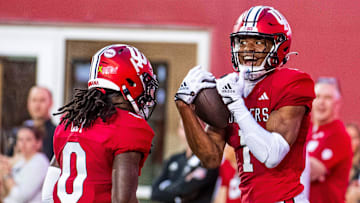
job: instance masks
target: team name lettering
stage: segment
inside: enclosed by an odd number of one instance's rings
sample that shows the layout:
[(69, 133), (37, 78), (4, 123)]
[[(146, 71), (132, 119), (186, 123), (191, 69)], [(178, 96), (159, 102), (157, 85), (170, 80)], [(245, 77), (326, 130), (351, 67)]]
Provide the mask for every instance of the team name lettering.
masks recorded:
[(269, 112), (268, 108), (250, 108), (249, 110), (250, 112), (253, 116), (257, 122), (267, 122), (267, 121), (269, 117)]

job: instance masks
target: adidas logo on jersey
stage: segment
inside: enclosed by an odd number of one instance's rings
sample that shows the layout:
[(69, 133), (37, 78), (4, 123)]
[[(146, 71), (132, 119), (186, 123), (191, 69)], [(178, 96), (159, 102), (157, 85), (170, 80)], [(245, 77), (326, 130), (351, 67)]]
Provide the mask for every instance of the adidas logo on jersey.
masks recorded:
[(259, 101), (268, 100), (270, 99), (268, 97), (265, 91), (258, 99)]
[(222, 87), (221, 92), (224, 93), (235, 93), (235, 89), (234, 91), (231, 86), (229, 85), (231, 84), (226, 84), (226, 85)]

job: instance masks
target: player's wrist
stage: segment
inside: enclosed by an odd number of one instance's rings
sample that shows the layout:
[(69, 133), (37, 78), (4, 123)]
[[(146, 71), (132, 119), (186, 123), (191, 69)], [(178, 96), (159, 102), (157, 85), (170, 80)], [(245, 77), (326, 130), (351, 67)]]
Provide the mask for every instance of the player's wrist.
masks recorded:
[(185, 108), (189, 107), (189, 104), (188, 104), (182, 100), (180, 99), (175, 99), (175, 103), (178, 109), (179, 108)]
[(232, 103), (228, 105), (229, 110), (230, 110), (234, 117), (236, 122), (238, 123), (246, 117), (249, 116), (251, 116), (250, 113), (245, 105), (244, 100), (241, 98), (239, 98), (239, 99)]

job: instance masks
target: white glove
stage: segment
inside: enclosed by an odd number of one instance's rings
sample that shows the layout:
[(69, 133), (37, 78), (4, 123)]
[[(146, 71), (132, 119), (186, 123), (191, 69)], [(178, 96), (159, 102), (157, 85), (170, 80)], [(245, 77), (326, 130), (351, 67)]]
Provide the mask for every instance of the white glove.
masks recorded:
[(190, 70), (184, 79), (175, 95), (175, 100), (181, 100), (188, 104), (191, 104), (196, 97), (200, 90), (207, 88), (212, 88), (216, 86), (215, 79), (215, 77), (209, 72), (205, 70), (200, 66), (196, 66)]
[(217, 88), (218, 93), (222, 96), (224, 102), (227, 106), (229, 110), (233, 115), (236, 121), (240, 120), (245, 116), (249, 114), (249, 112), (245, 105), (243, 98), (242, 99), (244, 88), (244, 74), (243, 72), (237, 73), (238, 72), (234, 72), (229, 74), (222, 78), (216, 80)]
[(229, 104), (234, 102), (242, 98), (243, 94), (244, 84), (244, 78), (242, 73), (233, 72), (221, 78), (216, 80), (216, 85), (218, 93), (221, 95), (223, 100), (225, 104)]

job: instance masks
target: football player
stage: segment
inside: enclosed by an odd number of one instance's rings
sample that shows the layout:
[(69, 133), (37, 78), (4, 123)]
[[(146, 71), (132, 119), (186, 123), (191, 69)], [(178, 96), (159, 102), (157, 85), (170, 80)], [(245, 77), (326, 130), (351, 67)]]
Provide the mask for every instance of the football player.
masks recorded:
[(317, 80), (315, 87), (316, 97), (313, 102), (312, 123), (309, 128), (307, 148), (309, 152), (310, 172), (310, 178), (311, 182), (310, 187), (310, 202), (324, 203), (339, 202), (345, 202), (345, 194), (348, 187), (349, 179), (349, 174), (352, 164), (352, 158), (351, 139), (347, 132), (343, 123), (338, 116), (340, 108), (341, 94), (337, 80), (331, 77), (322, 77)]
[(158, 87), (158, 82), (149, 61), (137, 48), (127, 45), (118, 44), (108, 46), (100, 50), (93, 56), (87, 90), (78, 89), (70, 102), (59, 109), (58, 114), (62, 114), (61, 121), (55, 132), (54, 139), (54, 146), (55, 160), (49, 168), (43, 188), (43, 200), (49, 202), (134, 202), (138, 202), (136, 195), (138, 180), (142, 167), (149, 154), (154, 133), (146, 121), (150, 116), (156, 104), (155, 93)]
[(216, 81), (216, 86), (233, 117), (226, 128), (220, 130), (209, 125), (204, 132), (196, 119), (196, 115), (191, 106), (193, 100), (201, 89), (214, 87), (214, 76), (199, 67), (192, 69), (185, 78), (175, 97), (177, 108), (183, 120), (187, 138), (189, 145), (205, 166), (212, 168), (220, 165), (226, 142), (234, 148), (237, 160), (240, 181), (241, 202), (308, 202), (303, 193), (304, 188), (300, 181), (300, 177), (304, 168), (305, 152), (305, 143), (314, 93), (314, 83), (309, 75), (298, 70), (286, 68), (278, 68), (286, 63), (290, 56), (291, 32), (289, 24), (282, 14), (273, 8), (265, 6), (255, 6), (241, 14), (234, 27), (233, 32), (230, 37), (231, 41), (232, 62), (236, 72), (230, 74)]

